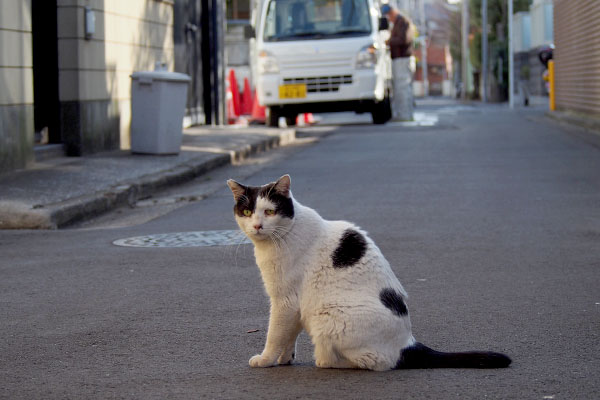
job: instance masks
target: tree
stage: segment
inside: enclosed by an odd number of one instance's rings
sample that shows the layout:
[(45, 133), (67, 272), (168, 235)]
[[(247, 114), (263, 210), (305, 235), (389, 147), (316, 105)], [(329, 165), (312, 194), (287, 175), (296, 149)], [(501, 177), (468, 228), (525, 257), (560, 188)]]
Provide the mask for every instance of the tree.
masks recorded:
[[(502, 62), (502, 67), (503, 75), (501, 92), (507, 95), (508, 69), (508, 5), (507, 0), (488, 0), (488, 42), (490, 58), (493, 73), (497, 76), (500, 68), (499, 63)], [(474, 68), (474, 73), (479, 75), (481, 68), (481, 37), (482, 29), (481, 10), (482, 0), (469, 0), (470, 12), (470, 60)], [(513, 0), (513, 4), (514, 12), (524, 11), (528, 11), (533, 0)]]

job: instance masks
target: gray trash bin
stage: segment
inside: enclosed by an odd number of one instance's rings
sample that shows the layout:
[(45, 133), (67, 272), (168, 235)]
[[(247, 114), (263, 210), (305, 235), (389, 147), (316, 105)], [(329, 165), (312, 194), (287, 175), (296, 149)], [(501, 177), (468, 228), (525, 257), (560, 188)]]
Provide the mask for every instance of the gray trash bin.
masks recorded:
[(131, 152), (149, 154), (179, 154), (182, 138), (183, 121), (187, 96), (187, 90), (190, 79), (189, 75), (164, 71), (141, 71), (132, 73), (131, 102)]

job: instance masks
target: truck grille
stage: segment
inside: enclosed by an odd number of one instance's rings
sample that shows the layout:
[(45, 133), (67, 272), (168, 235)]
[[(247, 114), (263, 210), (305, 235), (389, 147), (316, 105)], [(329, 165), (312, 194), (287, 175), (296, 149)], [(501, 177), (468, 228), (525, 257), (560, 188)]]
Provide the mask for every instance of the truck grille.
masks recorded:
[(352, 84), (353, 80), (352, 75), (343, 75), (339, 76), (312, 77), (290, 78), (283, 78), (283, 84), (306, 84), (308, 93), (329, 92), (338, 92), (341, 84)]

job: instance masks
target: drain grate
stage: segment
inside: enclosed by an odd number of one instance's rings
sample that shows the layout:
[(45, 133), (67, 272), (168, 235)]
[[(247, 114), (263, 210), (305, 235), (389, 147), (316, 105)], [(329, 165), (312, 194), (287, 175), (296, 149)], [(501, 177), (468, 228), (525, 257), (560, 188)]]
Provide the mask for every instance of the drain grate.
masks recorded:
[(119, 239), (113, 242), (114, 245), (128, 247), (190, 247), (213, 246), (221, 246), (247, 244), (252, 242), (240, 231), (234, 230), (220, 230), (216, 231), (182, 232), (176, 233), (157, 234)]

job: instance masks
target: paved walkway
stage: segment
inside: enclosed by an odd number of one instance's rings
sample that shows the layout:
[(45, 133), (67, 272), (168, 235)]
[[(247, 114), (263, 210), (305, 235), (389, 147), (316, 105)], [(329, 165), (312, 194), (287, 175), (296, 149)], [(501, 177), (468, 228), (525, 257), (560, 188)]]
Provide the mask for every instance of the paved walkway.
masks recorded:
[(180, 155), (142, 155), (132, 154), (128, 151), (115, 151), (83, 157), (60, 157), (38, 162), (31, 168), (0, 175), (0, 229), (54, 229), (127, 203), (132, 204), (138, 200), (168, 186), (184, 182), (217, 167), (234, 162), (254, 153), (283, 145), (295, 140), (295, 131), (291, 129), (268, 129), (264, 127), (248, 127), (238, 128), (228, 127), (193, 127), (185, 130)]
[[(215, 127), (200, 126), (184, 130), (183, 142), (180, 155), (138, 155), (125, 151), (115, 151), (83, 157), (60, 157), (39, 161), (32, 168), (0, 174), (0, 229), (56, 229), (126, 204), (131, 204), (169, 186), (182, 183), (220, 166), (234, 162), (251, 154), (290, 143), (296, 139), (296, 130), (267, 128), (263, 126), (237, 127), (233, 126)], [(463, 109), (474, 110), (482, 105), (478, 103), (463, 104), (452, 98), (431, 97), (417, 100), (416, 121), (407, 123), (389, 123), (400, 128), (438, 125), (438, 116), (449, 113), (453, 114)], [(357, 116), (351, 113), (326, 114), (318, 118), (326, 131), (327, 125), (346, 124), (350, 121), (370, 123), (370, 115)], [(595, 130), (600, 129), (597, 122), (582, 121), (573, 116), (566, 116), (560, 113), (552, 113), (555, 119)], [(528, 110), (537, 109), (536, 115), (541, 115), (545, 106), (542, 99)], [(585, 140), (594, 140), (596, 145), (600, 145), (600, 135), (587, 135)], [(506, 105), (488, 105), (502, 108)]]

